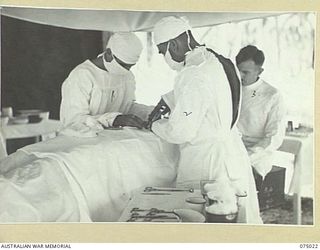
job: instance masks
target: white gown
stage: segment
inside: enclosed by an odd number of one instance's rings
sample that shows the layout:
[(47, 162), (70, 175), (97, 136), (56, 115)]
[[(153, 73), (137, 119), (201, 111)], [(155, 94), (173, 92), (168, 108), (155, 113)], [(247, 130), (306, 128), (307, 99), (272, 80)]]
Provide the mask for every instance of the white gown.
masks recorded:
[(247, 198), (240, 198), (238, 222), (249, 223), (261, 223), (259, 208), (253, 175), (247, 153), (236, 128), (230, 129), (232, 117), (232, 102), (229, 84), (222, 66), (214, 55), (207, 51), (205, 47), (199, 47), (186, 55), (186, 67), (177, 75), (173, 92), (163, 97), (170, 104), (171, 112), (169, 119), (159, 120), (152, 125), (153, 132), (168, 142), (179, 144), (180, 148), (180, 156), (177, 179), (177, 186), (190, 186), (199, 188), (200, 180), (216, 180), (229, 181), (236, 189), (247, 192)]
[(107, 121), (107, 126), (111, 126), (116, 116), (120, 114), (134, 114), (146, 121), (148, 114), (152, 111), (153, 107), (147, 106), (141, 104), (135, 103), (135, 82), (134, 75), (129, 70), (127, 75), (120, 75), (112, 74), (99, 68), (88, 59), (71, 71), (68, 77), (64, 82), (62, 86), (62, 99), (60, 109), (60, 119), (66, 129), (67, 133), (75, 133), (79, 136), (95, 136), (95, 129), (102, 129), (99, 122), (102, 117)]
[(248, 86), (242, 86), (242, 102), (240, 115), (237, 126), (242, 135), (242, 139), (250, 156), (251, 164), (260, 175), (264, 177), (272, 168), (273, 152), (279, 148), (285, 136), (286, 116), (286, 110), (283, 99), (278, 90), (261, 79), (258, 80), (258, 81)]

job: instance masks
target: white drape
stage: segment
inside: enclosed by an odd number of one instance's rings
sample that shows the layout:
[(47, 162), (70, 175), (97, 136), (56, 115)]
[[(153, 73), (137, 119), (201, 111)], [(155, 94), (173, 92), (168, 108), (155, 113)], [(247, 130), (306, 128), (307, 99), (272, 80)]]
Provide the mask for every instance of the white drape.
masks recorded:
[(197, 27), (210, 26), (225, 23), (264, 17), (282, 14), (279, 12), (269, 12), (265, 13), (259, 12), (235, 12), (231, 13), (227, 12), (200, 12), (166, 12), (134, 11), (112, 10), (73, 9), (33, 8), (5, 7), (1, 10), (1, 14), (7, 16), (42, 24), (73, 29), (111, 31), (151, 31), (154, 24), (160, 19), (166, 16), (174, 15), (187, 17), (192, 27)]

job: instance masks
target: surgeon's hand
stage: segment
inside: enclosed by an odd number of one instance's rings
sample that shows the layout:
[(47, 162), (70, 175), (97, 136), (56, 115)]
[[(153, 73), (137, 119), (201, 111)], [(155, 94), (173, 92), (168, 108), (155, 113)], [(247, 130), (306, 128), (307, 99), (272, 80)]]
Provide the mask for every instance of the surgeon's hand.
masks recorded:
[(129, 115), (119, 115), (114, 119), (113, 124), (114, 127), (126, 127), (124, 126), (135, 127), (141, 129), (145, 126), (143, 125), (145, 125), (143, 120), (136, 116), (131, 114), (127, 114)]
[(153, 110), (149, 115), (148, 118), (148, 122), (146, 127), (151, 127), (151, 124), (155, 121), (161, 119), (161, 116), (166, 114), (170, 112), (170, 108), (169, 107), (163, 99), (162, 97), (161, 99)]
[(162, 97), (154, 109), (149, 116), (153, 117), (160, 109), (162, 115), (164, 115), (168, 113), (169, 111), (170, 113), (170, 109), (166, 102), (165, 102), (163, 98)]

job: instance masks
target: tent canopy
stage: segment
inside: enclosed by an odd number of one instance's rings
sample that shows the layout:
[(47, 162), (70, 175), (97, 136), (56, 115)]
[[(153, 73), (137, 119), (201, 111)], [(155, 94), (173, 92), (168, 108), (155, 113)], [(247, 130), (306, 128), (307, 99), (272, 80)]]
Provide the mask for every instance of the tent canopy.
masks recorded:
[(155, 23), (160, 19), (166, 16), (176, 15), (177, 16), (184, 16), (188, 18), (192, 27), (198, 27), (211, 26), (220, 24), (270, 16), (284, 14), (284, 12), (210, 12), (173, 12), (141, 11), (108, 10), (78, 9), (26, 8), (14, 7), (3, 7), (0, 14), (7, 16), (41, 24), (74, 29), (105, 31), (124, 31), (151, 31)]

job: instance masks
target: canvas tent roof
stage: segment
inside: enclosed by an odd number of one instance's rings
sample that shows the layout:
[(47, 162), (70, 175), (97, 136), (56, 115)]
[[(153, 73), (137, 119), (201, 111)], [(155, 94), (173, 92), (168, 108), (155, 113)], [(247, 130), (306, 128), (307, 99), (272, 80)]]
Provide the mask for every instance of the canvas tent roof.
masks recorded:
[(75, 9), (30, 8), (8, 7), (3, 7), (0, 14), (7, 16), (37, 23), (73, 29), (107, 31), (151, 31), (154, 24), (163, 17), (172, 15), (183, 16), (188, 18), (192, 27), (196, 27), (211, 26), (219, 24), (276, 15), (283, 14), (283, 12), (209, 12), (180, 12), (164, 12), (111, 10)]

